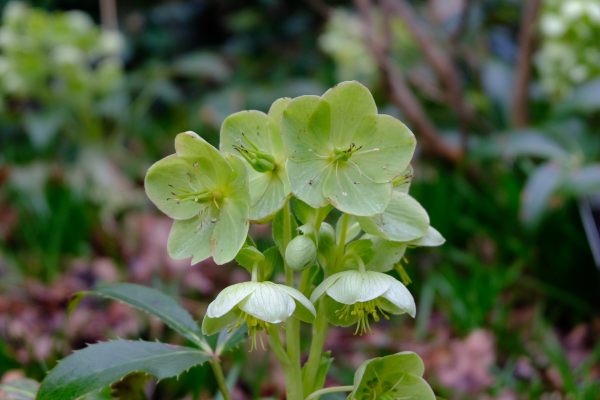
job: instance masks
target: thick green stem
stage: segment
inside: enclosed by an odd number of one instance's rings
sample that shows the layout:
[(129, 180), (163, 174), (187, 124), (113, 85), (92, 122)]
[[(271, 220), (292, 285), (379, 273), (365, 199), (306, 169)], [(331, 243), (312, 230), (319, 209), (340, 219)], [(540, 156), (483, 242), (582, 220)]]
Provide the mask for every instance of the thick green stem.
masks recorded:
[(325, 388), (316, 391), (310, 394), (305, 400), (314, 400), (319, 399), (320, 396), (331, 393), (344, 392), (348, 392), (353, 391), (354, 387), (350, 385), (346, 386), (337, 386)]
[(268, 327), (269, 335), (269, 343), (284, 370), (286, 381), (286, 399), (291, 400), (302, 400), (303, 398), (302, 376), (299, 364), (293, 363), (290, 359), (282, 346), (278, 331), (276, 326), (272, 325)]
[(337, 271), (342, 261), (344, 255), (347, 232), (349, 221), (349, 215), (344, 213), (341, 217), (340, 231), (339, 236), (339, 242), (336, 250), (335, 265), (335, 270)]
[(217, 384), (224, 400), (231, 400), (231, 396), (228, 388), (226, 383), (222, 368), (220, 362), (218, 358), (213, 358), (210, 362), (211, 367), (213, 371)]
[(317, 310), (317, 316), (312, 328), (312, 339), (309, 352), (309, 356), (304, 368), (303, 385), (305, 393), (310, 393), (315, 389), (316, 379), (319, 368), (324, 345), (328, 330), (328, 324), (325, 312), (323, 298), (319, 302)]

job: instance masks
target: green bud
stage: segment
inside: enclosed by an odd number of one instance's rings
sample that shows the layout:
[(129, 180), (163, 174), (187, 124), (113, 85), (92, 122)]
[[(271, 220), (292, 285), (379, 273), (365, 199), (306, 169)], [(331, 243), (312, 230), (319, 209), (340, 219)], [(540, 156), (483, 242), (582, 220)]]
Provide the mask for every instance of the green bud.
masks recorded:
[(285, 252), (285, 260), (289, 267), (297, 271), (303, 270), (311, 265), (315, 261), (317, 249), (314, 241), (304, 235), (299, 235), (290, 241)]

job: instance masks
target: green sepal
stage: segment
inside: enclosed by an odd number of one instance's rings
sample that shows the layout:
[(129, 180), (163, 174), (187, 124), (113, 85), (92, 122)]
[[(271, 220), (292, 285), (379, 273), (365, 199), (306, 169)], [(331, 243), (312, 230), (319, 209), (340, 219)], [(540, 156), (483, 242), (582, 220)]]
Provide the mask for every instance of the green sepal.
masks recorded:
[(401, 352), (395, 354), (371, 359), (364, 362), (355, 373), (354, 382), (354, 389), (346, 399), (351, 400), (386, 399), (397, 400), (435, 400), (435, 395), (427, 382), (422, 378), (424, 371), (424, 364), (420, 357), (412, 352)]

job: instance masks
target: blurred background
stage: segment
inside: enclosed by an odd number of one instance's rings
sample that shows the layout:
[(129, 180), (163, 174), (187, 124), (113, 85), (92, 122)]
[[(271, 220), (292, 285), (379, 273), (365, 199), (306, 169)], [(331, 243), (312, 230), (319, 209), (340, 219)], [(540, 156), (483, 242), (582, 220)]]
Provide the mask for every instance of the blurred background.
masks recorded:
[[(175, 134), (192, 129), (217, 145), (220, 124), (226, 115), (244, 109), (266, 110), (277, 97), (320, 93), (341, 80), (357, 79), (371, 88), (381, 111), (399, 117), (412, 128), (419, 142), (412, 193), (428, 210), (433, 224), (448, 240), (441, 248), (412, 250), (407, 269), (418, 306), (417, 320), (397, 318), (359, 339), (349, 330), (332, 331), (328, 346), (336, 357), (330, 383), (349, 384), (355, 368), (366, 358), (394, 351), (415, 350), (425, 359), (428, 379), (440, 396), (451, 399), (600, 399), (600, 36), (600, 0), (359, 0), (353, 1), (215, 0), (37, 0), (26, 2), (0, 0), (0, 380), (4, 382), (25, 376), (40, 381), (57, 360), (88, 343), (118, 337), (181, 341), (160, 323), (117, 303), (88, 298), (68, 315), (66, 305), (73, 294), (104, 282), (126, 281), (155, 286), (179, 299), (200, 320), (208, 302), (227, 284), (247, 278), (241, 267), (217, 267), (208, 262), (193, 266), (169, 259), (165, 245), (171, 222), (152, 207), (143, 192), (143, 177), (150, 163), (172, 152)], [(226, 361), (237, 399), (279, 397), (283, 382), (267, 353), (240, 348)], [(154, 399), (209, 399), (215, 388), (209, 368), (197, 367), (179, 379), (147, 384), (147, 397)], [(269, 226), (256, 226), (254, 235), (269, 235)]]

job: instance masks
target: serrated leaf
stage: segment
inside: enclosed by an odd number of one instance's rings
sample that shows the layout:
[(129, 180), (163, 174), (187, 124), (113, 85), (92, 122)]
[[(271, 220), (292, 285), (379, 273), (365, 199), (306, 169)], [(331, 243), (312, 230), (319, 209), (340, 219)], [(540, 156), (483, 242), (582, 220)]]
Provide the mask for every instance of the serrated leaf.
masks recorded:
[(206, 340), (202, 334), (199, 327), (187, 310), (182, 307), (171, 297), (155, 289), (135, 284), (125, 283), (118, 283), (100, 287), (92, 291), (81, 293), (89, 295), (95, 295), (123, 302), (131, 306), (148, 313), (158, 318), (170, 327), (191, 341), (201, 346), (206, 345)]
[(36, 381), (32, 379), (26, 378), (21, 379), (17, 379), (6, 383), (0, 384), (0, 398), (7, 400), (34, 400), (40, 384)]
[(435, 400), (435, 395), (427, 383), (422, 377), (424, 372), (424, 364), (418, 355), (412, 352), (401, 352), (395, 354), (371, 359), (364, 362), (355, 373), (354, 384), (354, 389), (347, 399), (352, 400), (382, 399), (399, 400)]
[(36, 400), (71, 400), (106, 386), (133, 372), (143, 372), (151, 375), (160, 380), (177, 376), (194, 366), (201, 364), (209, 359), (210, 355), (196, 349), (155, 342), (116, 340), (91, 345), (70, 355), (64, 359), (53, 369), (49, 373), (42, 383)]

